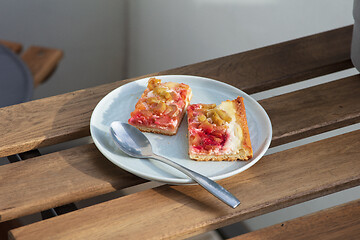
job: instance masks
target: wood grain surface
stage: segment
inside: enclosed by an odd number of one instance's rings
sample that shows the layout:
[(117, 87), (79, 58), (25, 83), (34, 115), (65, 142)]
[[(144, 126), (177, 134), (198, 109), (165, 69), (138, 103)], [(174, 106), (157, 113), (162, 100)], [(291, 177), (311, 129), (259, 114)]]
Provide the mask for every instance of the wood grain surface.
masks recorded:
[(34, 80), (34, 85), (35, 87), (39, 85), (48, 79), (49, 75), (53, 72), (60, 61), (63, 55), (62, 51), (58, 49), (49, 48), (34, 46), (30, 46), (21, 56), (22, 59), (26, 64), (29, 68), (33, 76)]
[[(0, 168), (0, 191), (9, 192), (5, 195), (0, 195), (0, 219), (5, 220), (44, 210), (49, 208), (94, 196), (139, 183), (139, 180), (131, 175), (119, 172), (114, 175), (108, 173), (115, 170), (113, 165), (102, 163), (107, 161), (96, 149), (93, 144), (43, 156), (32, 161), (22, 162)], [(343, 79), (275, 97), (262, 101), (271, 118), (273, 127), (273, 137), (275, 144), (283, 143), (316, 133), (359, 121), (360, 109), (360, 75)], [(70, 116), (72, 112), (70, 108), (68, 114), (65, 110), (61, 111), (73, 125), (80, 123), (86, 125), (88, 120), (81, 115)], [(25, 136), (41, 131), (45, 134), (47, 129), (40, 125), (35, 129), (36, 124), (29, 118), (29, 127)], [(16, 174), (17, 169), (27, 169), (27, 175), (20, 175)], [(37, 194), (33, 195), (27, 189), (37, 189)], [(77, 170), (88, 173), (80, 178)], [(51, 162), (54, 167), (50, 175), (48, 167)], [(89, 101), (84, 100), (84, 106), (91, 101), (92, 96), (88, 96)], [(19, 197), (23, 192), (29, 192), (27, 196)], [(65, 156), (71, 160), (65, 162)], [(81, 167), (72, 168), (75, 164)], [(43, 183), (41, 179), (49, 179)], [(129, 182), (124, 182), (123, 176)], [(59, 126), (58, 132), (63, 131)], [(84, 135), (88, 132), (84, 128)], [(99, 168), (93, 167), (94, 163)], [(17, 184), (22, 181), (25, 184)], [(15, 120), (20, 118), (16, 115)], [(47, 185), (52, 186), (50, 190)], [(19, 140), (22, 135), (18, 135)], [(79, 109), (87, 109), (84, 107)]]
[[(351, 67), (349, 52), (352, 26), (347, 27), (283, 43), (201, 63), (190, 65), (185, 67), (139, 77), (137, 79), (144, 77), (162, 74), (185, 74), (211, 77), (231, 84), (245, 91), (252, 92), (268, 89), (272, 87), (283, 85)], [(35, 101), (0, 109), (0, 136), (7, 141), (0, 145), (0, 157), (9, 155), (78, 138), (89, 135), (89, 122), (92, 111), (101, 98), (117, 87), (134, 79), (116, 82)], [(332, 124), (325, 120), (323, 124)], [(17, 131), (11, 131), (16, 127)]]
[(4, 40), (0, 40), (0, 44), (1, 44), (7, 47), (17, 54), (19, 54), (21, 52), (22, 48), (22, 44), (15, 42), (8, 41)]
[(263, 100), (259, 102), (264, 108), (268, 114), (271, 120), (273, 128), (273, 136), (271, 146), (275, 146), (338, 128), (348, 125), (360, 122), (360, 75), (357, 75), (324, 84), (267, 99)]
[(360, 130), (265, 156), (251, 168), (241, 174), (220, 181), (218, 182), (241, 200), (241, 204), (235, 209), (231, 209), (197, 185), (185, 186), (171, 186), (167, 185), (133, 194), (89, 207), (81, 210), (50, 219), (25, 226), (11, 231), (11, 235), (13, 239), (144, 239), (164, 239), (183, 238), (256, 216), (331, 193), (355, 186), (360, 183), (360, 164), (358, 160), (360, 156)]
[(281, 240), (285, 239), (300, 240), (335, 240), (339, 239), (354, 240), (358, 240), (360, 235), (360, 200), (356, 200), (345, 204), (324, 210), (288, 221), (256, 231), (245, 234), (231, 239), (232, 240)]
[(5, 193), (0, 195), (0, 221), (4, 221), (55, 207), (80, 200), (89, 198), (120, 189), (146, 182), (147, 181), (122, 170), (108, 161), (97, 149), (93, 144), (90, 144), (30, 159), (2, 166), (0, 169), (0, 192)]

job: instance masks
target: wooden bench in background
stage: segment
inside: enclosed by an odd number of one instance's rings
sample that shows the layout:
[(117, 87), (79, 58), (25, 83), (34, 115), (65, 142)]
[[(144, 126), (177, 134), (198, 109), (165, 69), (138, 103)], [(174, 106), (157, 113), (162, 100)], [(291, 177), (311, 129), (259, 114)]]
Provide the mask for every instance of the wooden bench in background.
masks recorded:
[(2, 40), (0, 40), (0, 44), (1, 44), (7, 47), (17, 54), (21, 54), (21, 59), (25, 62), (29, 69), (32, 74), (34, 81), (34, 85), (35, 87), (45, 82), (50, 76), (56, 68), (63, 56), (63, 51), (57, 49), (45, 47), (35, 46), (31, 46), (25, 50), (22, 54), (21, 53), (23, 49), (22, 45), (19, 43)]

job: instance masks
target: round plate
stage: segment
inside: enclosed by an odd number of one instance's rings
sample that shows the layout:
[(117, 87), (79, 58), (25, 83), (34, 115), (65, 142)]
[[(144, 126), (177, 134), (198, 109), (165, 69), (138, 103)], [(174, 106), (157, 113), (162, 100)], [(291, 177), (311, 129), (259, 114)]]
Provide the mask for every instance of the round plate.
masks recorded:
[(26, 66), (19, 57), (10, 50), (4, 46), (0, 45), (0, 107), (3, 107), (24, 102), (28, 101), (31, 99), (33, 91), (33, 80), (32, 76), (30, 72)]
[[(190, 103), (214, 103), (219, 104), (223, 101), (228, 100), (233, 100), (239, 96), (243, 97), (247, 114), (247, 118), (252, 146), (254, 154), (253, 158), (247, 161), (221, 162), (200, 162), (191, 160), (188, 156), (187, 121), (185, 116), (175, 137), (151, 133), (145, 133), (152, 145), (155, 153), (166, 157), (182, 165), (208, 177), (214, 180), (222, 179), (244, 171), (256, 163), (264, 154), (269, 147), (272, 135), (272, 131), (270, 119), (262, 107), (252, 98), (241, 90), (227, 84), (207, 78), (193, 76), (177, 75), (167, 75), (165, 76), (156, 76), (164, 82), (176, 82), (188, 84), (191, 88), (193, 93), (193, 97)], [(90, 124), (91, 135), (95, 144), (105, 157), (118, 166), (136, 175), (146, 179), (172, 184), (187, 184), (195, 182), (177, 170), (156, 160), (138, 159), (130, 157), (124, 153), (116, 146), (111, 137), (109, 128), (112, 121), (116, 121), (127, 122), (131, 113), (134, 109), (136, 103), (145, 89), (149, 78), (145, 78), (124, 85), (112, 91), (101, 100), (95, 108), (92, 114)]]

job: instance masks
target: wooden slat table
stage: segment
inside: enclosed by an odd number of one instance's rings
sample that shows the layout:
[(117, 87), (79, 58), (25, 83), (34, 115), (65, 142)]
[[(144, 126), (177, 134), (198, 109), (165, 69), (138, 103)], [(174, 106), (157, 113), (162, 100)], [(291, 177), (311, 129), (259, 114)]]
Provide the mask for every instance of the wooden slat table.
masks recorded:
[[(35, 87), (41, 84), (47, 80), (56, 68), (63, 56), (63, 52), (58, 49), (45, 47), (35, 46), (31, 46), (25, 50), (21, 55), (22, 60), (24, 61), (32, 74), (34, 81), (34, 85)], [(0, 44), (1, 44), (7, 47), (19, 55), (23, 49), (22, 45), (20, 43), (9, 41), (4, 40), (0, 40)]]
[[(163, 239), (184, 238), (322, 196), (359, 185), (360, 179), (359, 149), (360, 130), (355, 131), (265, 156), (254, 166), (242, 173), (218, 182), (242, 200), (238, 208), (232, 209), (223, 204), (199, 186), (173, 186), (165, 185), (108, 201), (25, 226), (11, 230), (8, 236), (12, 239)], [(0, 221), (5, 221), (147, 182), (114, 166), (102, 156), (93, 144), (86, 144), (6, 165), (0, 167), (0, 191), (7, 194), (0, 194)], [(350, 49), (352, 26), (330, 31), (250, 51), (148, 75), (183, 74), (210, 77), (233, 85), (249, 93), (253, 93), (351, 68)], [(0, 156), (6, 156), (83, 137), (89, 135), (89, 122), (91, 114), (98, 101), (110, 91), (138, 78), (134, 78), (0, 109)], [(360, 118), (360, 74), (259, 101), (268, 113), (273, 125), (273, 136), (272, 147), (359, 122)]]

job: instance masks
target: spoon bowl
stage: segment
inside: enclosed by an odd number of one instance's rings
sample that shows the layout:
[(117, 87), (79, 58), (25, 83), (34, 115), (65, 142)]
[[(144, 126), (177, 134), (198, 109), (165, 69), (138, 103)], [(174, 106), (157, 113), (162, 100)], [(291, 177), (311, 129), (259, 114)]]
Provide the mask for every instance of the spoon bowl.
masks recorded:
[(113, 139), (117, 144), (122, 151), (130, 156), (137, 158), (141, 158), (154, 159), (160, 161), (173, 167), (182, 172), (199, 184), (219, 199), (233, 208), (237, 207), (241, 203), (238, 199), (220, 185), (208, 178), (183, 166), (164, 157), (153, 153), (151, 143), (143, 133), (135, 127), (129, 124), (117, 121), (113, 121), (110, 126), (110, 132)]
[(129, 124), (122, 123), (117, 121), (111, 122), (110, 130), (114, 140), (117, 142), (121, 150), (130, 156), (140, 158), (147, 158), (147, 156), (151, 156), (153, 154), (152, 149), (151, 143), (148, 139), (141, 131)]

